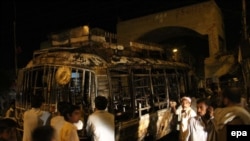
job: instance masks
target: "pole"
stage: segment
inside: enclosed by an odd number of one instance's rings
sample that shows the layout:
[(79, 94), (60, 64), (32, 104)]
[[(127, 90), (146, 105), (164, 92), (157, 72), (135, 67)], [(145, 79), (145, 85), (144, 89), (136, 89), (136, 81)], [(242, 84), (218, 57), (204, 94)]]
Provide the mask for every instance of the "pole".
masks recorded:
[[(250, 85), (249, 87), (250, 83), (250, 79), (249, 81), (250, 75), (249, 73), (250, 69), (250, 59), (249, 57), (245, 58), (243, 56), (243, 62), (242, 60), (241, 67), (244, 81), (244, 85), (245, 89), (244, 91), (246, 94), (246, 98), (248, 105), (250, 102)], [(243, 28), (243, 42), (246, 42), (247, 45), (245, 46), (249, 47), (248, 35), (247, 33), (246, 12), (246, 0), (242, 0), (242, 12)]]
[(14, 45), (14, 63), (15, 75), (17, 76), (18, 71), (17, 60), (17, 49), (16, 45), (17, 47), (16, 42), (16, 5), (15, 0), (13, 1), (14, 11), (14, 16), (13, 27), (13, 31)]
[(243, 14), (242, 12), (243, 24), (243, 36), (244, 40), (247, 40), (247, 29), (246, 25), (247, 27), (246, 20), (246, 1), (244, 0), (242, 0), (242, 6), (243, 12), (242, 10)]

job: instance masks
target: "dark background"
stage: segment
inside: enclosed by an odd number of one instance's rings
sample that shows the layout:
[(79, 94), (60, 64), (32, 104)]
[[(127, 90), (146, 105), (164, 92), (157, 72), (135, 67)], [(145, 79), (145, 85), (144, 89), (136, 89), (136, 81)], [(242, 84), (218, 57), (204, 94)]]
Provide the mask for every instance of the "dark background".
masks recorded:
[[(13, 70), (15, 66), (14, 63), (14, 47), (17, 46), (18, 67), (20, 68), (25, 66), (32, 57), (32, 51), (39, 49), (41, 42), (47, 40), (47, 36), (49, 33), (88, 24), (91, 28), (98, 27), (111, 32), (116, 32), (116, 26), (117, 22), (150, 14), (180, 7), (201, 2), (208, 0), (153, 0), (149, 1), (123, 0), (115, 0), (99, 1), (95, 0), (73, 1), (30, 1), (3, 0), (1, 3), (1, 63), (0, 69)], [(222, 12), (224, 20), (227, 45), (228, 51), (238, 47), (238, 45), (242, 36), (242, 0), (215, 0)], [(246, 0), (247, 6), (247, 22), (249, 26), (250, 14), (250, 1)]]

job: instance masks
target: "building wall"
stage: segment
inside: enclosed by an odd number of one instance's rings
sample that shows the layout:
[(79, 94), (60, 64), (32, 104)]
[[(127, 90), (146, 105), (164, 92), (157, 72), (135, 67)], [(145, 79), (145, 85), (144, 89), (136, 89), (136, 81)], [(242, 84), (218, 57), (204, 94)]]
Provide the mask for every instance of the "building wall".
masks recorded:
[(201, 3), (172, 10), (166, 11), (137, 18), (126, 21), (121, 22), (117, 24), (117, 36), (119, 44), (128, 45), (130, 41), (134, 41), (143, 35), (149, 32), (159, 28), (173, 26), (188, 28), (193, 30), (203, 35), (208, 35), (209, 45), (209, 55), (212, 56), (217, 54), (220, 50), (224, 50), (224, 44), (219, 44), (219, 35), (223, 41), (225, 36), (224, 33), (224, 28), (222, 16), (220, 11), (218, 7), (214, 1), (209, 1), (207, 2)]

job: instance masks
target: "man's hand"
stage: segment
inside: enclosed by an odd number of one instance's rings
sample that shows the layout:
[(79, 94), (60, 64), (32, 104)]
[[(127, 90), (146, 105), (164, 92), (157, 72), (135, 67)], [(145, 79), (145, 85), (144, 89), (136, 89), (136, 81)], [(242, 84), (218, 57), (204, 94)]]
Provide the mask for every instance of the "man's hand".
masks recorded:
[(210, 119), (214, 117), (214, 108), (211, 106), (209, 106), (207, 110), (208, 114)]
[(170, 107), (172, 108), (176, 108), (177, 103), (174, 101), (170, 101)]

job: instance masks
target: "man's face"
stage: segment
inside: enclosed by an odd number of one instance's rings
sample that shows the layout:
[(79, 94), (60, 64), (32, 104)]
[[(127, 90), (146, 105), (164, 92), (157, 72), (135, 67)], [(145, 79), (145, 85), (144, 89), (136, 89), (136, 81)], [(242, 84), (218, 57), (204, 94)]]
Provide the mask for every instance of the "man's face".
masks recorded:
[(80, 119), (81, 115), (81, 111), (79, 110), (75, 110), (69, 117), (70, 122), (73, 123), (77, 123)]
[(0, 135), (0, 137), (6, 140), (8, 140), (10, 135), (5, 129)]
[(15, 139), (16, 138), (15, 134), (16, 136), (16, 128), (12, 127), (12, 128), (5, 129), (0, 136), (4, 139), (7, 140)]
[(199, 103), (197, 103), (197, 114), (200, 116), (204, 116), (206, 113), (208, 106), (203, 102)]
[(181, 103), (183, 109), (190, 107), (191, 104), (188, 100), (184, 99), (183, 99)]

